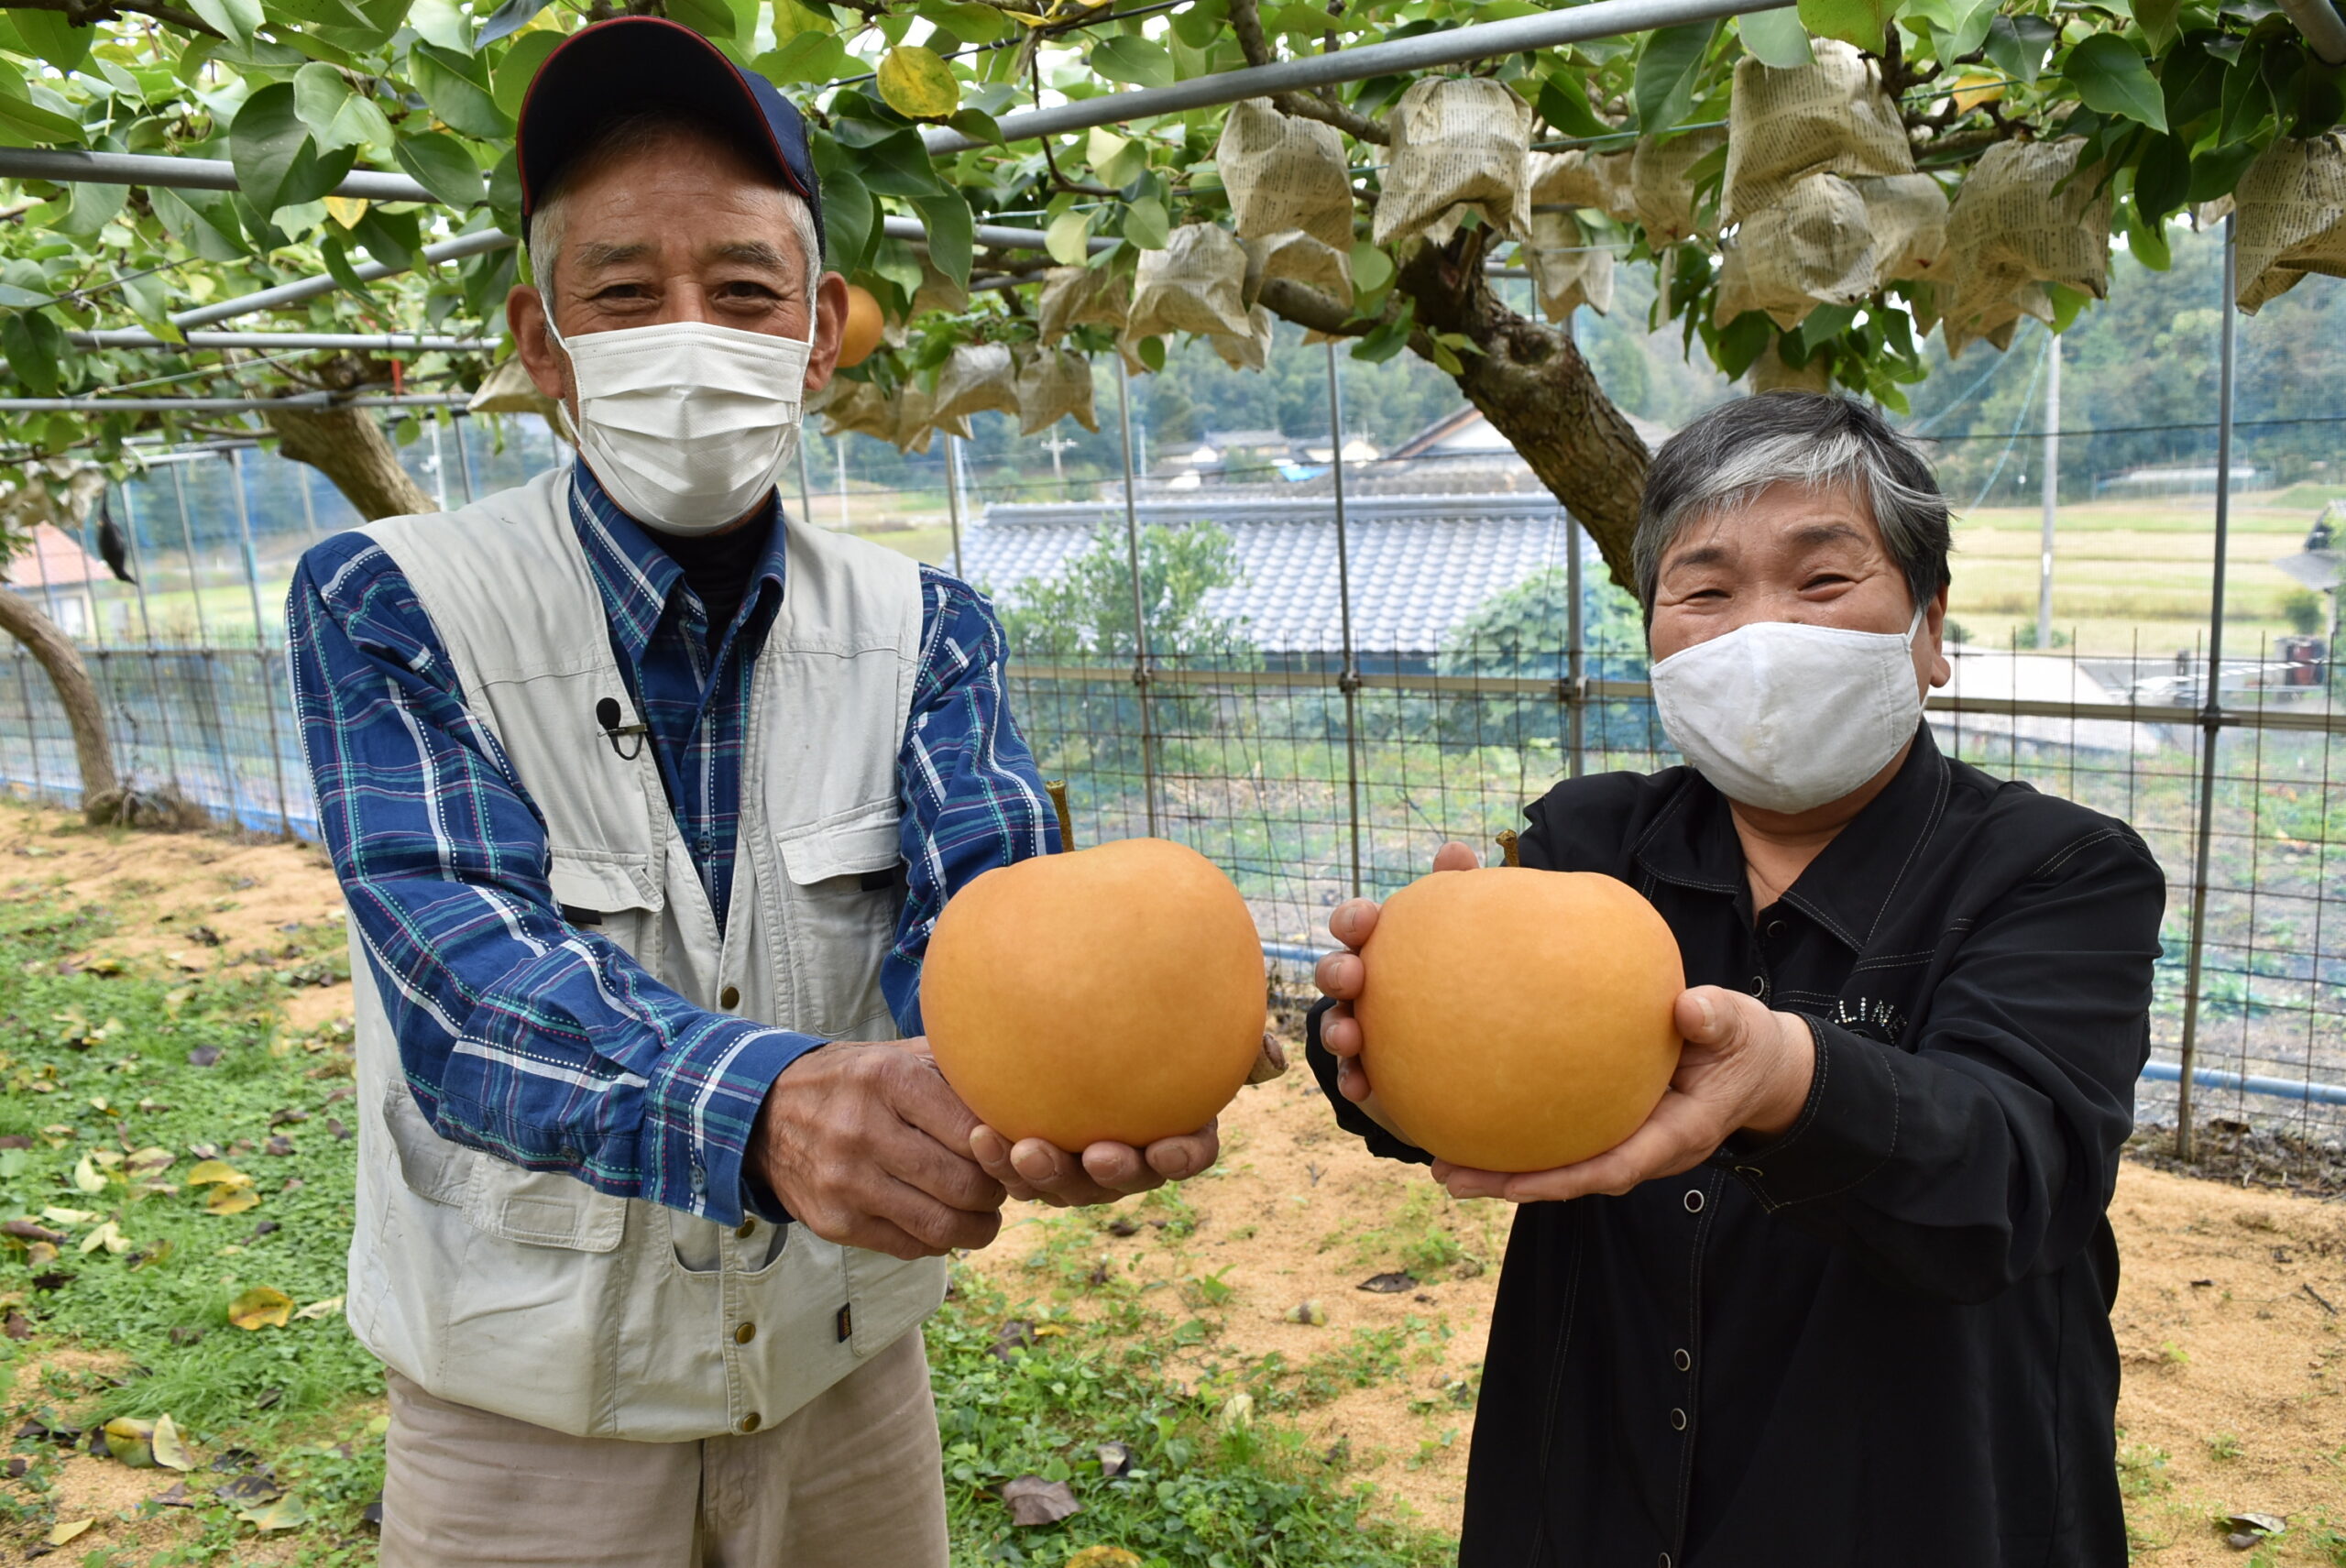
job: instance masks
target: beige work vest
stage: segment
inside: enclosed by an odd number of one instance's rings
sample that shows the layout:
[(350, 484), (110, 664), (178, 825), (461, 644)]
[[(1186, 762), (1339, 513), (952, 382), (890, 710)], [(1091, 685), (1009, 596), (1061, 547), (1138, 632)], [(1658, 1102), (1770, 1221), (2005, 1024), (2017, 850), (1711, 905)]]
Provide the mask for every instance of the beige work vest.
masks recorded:
[[(454, 512), (384, 520), (367, 530), (402, 569), (444, 644), (471, 715), (495, 738), (546, 824), (554, 900), (603, 916), (597, 931), (697, 1006), (724, 1011), (829, 1038), (895, 1038), (877, 978), (902, 901), (895, 888), (863, 885), (898, 861), (897, 760), (911, 706), (923, 618), (916, 564), (896, 553), (794, 521), (787, 531), (784, 597), (755, 667), (742, 767), (741, 813), (729, 918), (721, 938), (648, 747), (622, 761), (594, 720), (599, 699), (616, 698), (628, 724), (638, 719), (610, 644), (607, 617), (570, 519), (567, 466)], [(531, 1172), (436, 1135), (415, 1104), (376, 987), (362, 978), (355, 987), (360, 1115), (359, 1172), (346, 1311), (356, 1336), (389, 1365), (438, 1397), (576, 1435), (675, 1442), (773, 1425), (917, 1323), (941, 1301), (946, 1266), (832, 1245), (797, 1225), (723, 1227), (657, 1203), (601, 1194), (569, 1175)], [(353, 921), (353, 976), (372, 977)]]

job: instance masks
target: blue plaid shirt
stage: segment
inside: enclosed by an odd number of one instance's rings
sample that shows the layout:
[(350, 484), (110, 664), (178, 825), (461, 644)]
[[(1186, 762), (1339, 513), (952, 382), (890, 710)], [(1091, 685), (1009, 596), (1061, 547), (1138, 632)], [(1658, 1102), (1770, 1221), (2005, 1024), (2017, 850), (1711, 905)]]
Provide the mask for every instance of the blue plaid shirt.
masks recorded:
[[(442, 1135), (531, 1168), (562, 1170), (609, 1193), (652, 1200), (730, 1224), (748, 1208), (783, 1217), (744, 1180), (743, 1155), (757, 1109), (780, 1072), (822, 1040), (694, 1006), (595, 933), (568, 926), (550, 892), (543, 821), (491, 737), (472, 720), (440, 637), (394, 560), (363, 533), (344, 533), (309, 550), (295, 571), (288, 608), (291, 673), (320, 821), (420, 1108)], [(901, 1027), (918, 1033), (918, 978), (928, 934), (948, 896), (985, 870), (1057, 848), (1056, 818), (1003, 697), (1003, 635), (984, 598), (946, 573), (923, 567), (923, 657), (897, 770), (907, 892), (881, 983)], [(611, 645), (645, 719), (680, 831), (720, 918), (730, 897), (740, 769), (754, 661), (784, 593), (784, 523), (781, 516), (734, 621), (716, 636), (679, 566), (576, 465), (570, 511), (608, 615)]]

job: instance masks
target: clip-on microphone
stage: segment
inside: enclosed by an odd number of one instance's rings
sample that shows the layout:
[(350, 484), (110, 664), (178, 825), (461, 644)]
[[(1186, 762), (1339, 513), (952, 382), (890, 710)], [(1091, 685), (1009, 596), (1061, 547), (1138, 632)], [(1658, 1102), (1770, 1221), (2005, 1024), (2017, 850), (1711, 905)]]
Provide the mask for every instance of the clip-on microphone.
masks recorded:
[[(620, 760), (631, 762), (641, 755), (649, 727), (641, 722), (621, 726), (622, 709), (616, 698), (606, 696), (597, 700), (595, 711), (596, 724)], [(620, 737), (634, 737), (633, 750), (621, 750)]]

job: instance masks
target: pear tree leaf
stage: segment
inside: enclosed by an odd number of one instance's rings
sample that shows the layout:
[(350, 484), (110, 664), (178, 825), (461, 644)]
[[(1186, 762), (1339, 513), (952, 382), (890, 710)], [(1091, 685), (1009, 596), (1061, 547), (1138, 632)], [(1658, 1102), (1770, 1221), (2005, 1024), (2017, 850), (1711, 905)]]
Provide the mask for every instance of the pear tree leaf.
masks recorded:
[(959, 84), (947, 62), (931, 49), (916, 45), (897, 45), (883, 55), (877, 68), (876, 85), (883, 102), (908, 118), (940, 121), (952, 115), (960, 106)]
[[(1765, 65), (1781, 70), (1813, 64), (1814, 58), (1805, 28), (1796, 10), (1790, 7), (1747, 14), (1738, 18), (1738, 30), (1747, 50)], [(1981, 0), (1992, 7), (1993, 0)]]
[(493, 98), (477, 61), (420, 40), (410, 50), (410, 78), (434, 115), (448, 126), (465, 135), (501, 141), (511, 137), (513, 126)]
[(1086, 213), (1071, 209), (1052, 219), (1045, 230), (1045, 248), (1053, 259), (1062, 266), (1081, 266), (1088, 258), (1089, 221)]
[(2068, 52), (2063, 72), (2088, 108), (2136, 121), (2164, 134), (2167, 129), (2164, 95), (2136, 45), (2116, 33), (2095, 33), (2081, 40)]
[(958, 191), (949, 190), (943, 195), (915, 198), (915, 206), (920, 214), (932, 262), (958, 286), (966, 288), (974, 251), (974, 222), (968, 201)]
[(1125, 210), (1122, 232), (1124, 238), (1139, 249), (1158, 250), (1166, 247), (1169, 236), (1170, 221), (1163, 203), (1154, 197), (1145, 197), (1131, 203)]
[(314, 145), (322, 154), (360, 145), (389, 146), (394, 136), (388, 120), (369, 98), (354, 91), (337, 68), (313, 60), (297, 71), (292, 82), (297, 116), (309, 130)]
[(256, 1332), (265, 1327), (283, 1327), (289, 1322), (293, 1308), (292, 1300), (283, 1291), (261, 1285), (245, 1290), (232, 1302), (228, 1311), (229, 1321), (235, 1326), (248, 1332)]
[(1163, 45), (1135, 35), (1117, 35), (1103, 40), (1093, 48), (1089, 60), (1092, 71), (1104, 79), (1143, 88), (1156, 88), (1172, 85), (1177, 76), (1171, 56)]
[(265, 19), (259, 0), (189, 0), (189, 6), (211, 27), (240, 46), (249, 48), (258, 28), (264, 25)]
[(1639, 129), (1650, 134), (1667, 131), (1684, 118), (1692, 104), (1696, 79), (1717, 27), (1714, 21), (1655, 29), (1637, 61), (1631, 93)]
[(425, 133), (400, 138), (393, 148), (394, 157), (401, 168), (442, 202), (461, 212), (484, 199), (482, 174), (463, 145), (454, 137), (442, 133)]
[(1797, 10), (1800, 21), (1811, 34), (1848, 42), (1864, 50), (1880, 54), (1886, 47), (1885, 30), (1889, 19), (1899, 9), (1895, 0), (1798, 0)]

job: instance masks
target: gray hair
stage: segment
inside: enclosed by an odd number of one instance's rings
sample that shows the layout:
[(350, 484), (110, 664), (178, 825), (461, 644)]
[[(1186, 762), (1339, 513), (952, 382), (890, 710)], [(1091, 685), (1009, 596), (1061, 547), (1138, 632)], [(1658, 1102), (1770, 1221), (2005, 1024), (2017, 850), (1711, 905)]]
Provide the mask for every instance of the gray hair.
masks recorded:
[(1918, 608), (1949, 584), (1950, 510), (1926, 460), (1871, 407), (1847, 398), (1805, 391), (1776, 390), (1735, 400), (1700, 417), (1664, 443), (1647, 471), (1632, 551), (1635, 587), (1649, 624), (1652, 616), (1661, 560), (1690, 523), (1739, 509), (1772, 485), (1787, 484), (1812, 490), (1847, 489), (1865, 502)]
[[(527, 225), (526, 245), (540, 289), (551, 291), (554, 269), (565, 236), (565, 210), (568, 197), (585, 176), (621, 159), (639, 155), (674, 139), (721, 139), (721, 133), (704, 120), (668, 111), (652, 110), (621, 116), (598, 128), (597, 136), (563, 165), (535, 208)], [(795, 191), (782, 190), (787, 220), (806, 258), (807, 309), (813, 311), (823, 261), (819, 235), (810, 207)]]

